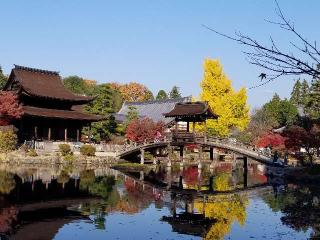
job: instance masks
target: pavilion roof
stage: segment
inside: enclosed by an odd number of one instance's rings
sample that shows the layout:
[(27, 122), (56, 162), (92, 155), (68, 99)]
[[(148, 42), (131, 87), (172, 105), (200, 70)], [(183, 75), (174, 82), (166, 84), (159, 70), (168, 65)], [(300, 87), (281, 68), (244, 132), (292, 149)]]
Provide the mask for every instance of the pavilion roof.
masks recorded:
[(22, 109), (24, 114), (22, 115), (26, 116), (41, 117), (57, 119), (81, 120), (88, 121), (98, 121), (104, 119), (100, 116), (85, 113), (78, 110), (65, 110), (53, 109), (41, 108), (29, 106), (23, 106)]
[(72, 101), (70, 102), (85, 103), (89, 102), (94, 98), (90, 97), (77, 95), (66, 89), (63, 84), (62, 80), (58, 72), (38, 69), (26, 67), (15, 65), (15, 67), (12, 71), (9, 78), (8, 82), (4, 89), (6, 90), (6, 88), (11, 81), (16, 81), (21, 89), (22, 94), (25, 94), (34, 97), (47, 98), (55, 100)]
[(214, 113), (212, 111), (207, 102), (185, 102), (183, 103), (177, 103), (174, 108), (173, 110), (164, 114), (165, 117), (175, 118), (186, 119), (193, 118), (200, 119), (215, 119), (219, 117)]

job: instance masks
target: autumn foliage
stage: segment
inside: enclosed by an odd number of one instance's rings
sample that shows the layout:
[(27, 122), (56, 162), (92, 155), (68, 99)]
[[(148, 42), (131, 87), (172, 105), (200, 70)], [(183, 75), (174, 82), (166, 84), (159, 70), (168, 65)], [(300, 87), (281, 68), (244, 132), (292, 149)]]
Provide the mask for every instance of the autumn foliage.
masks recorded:
[(163, 135), (164, 125), (162, 122), (155, 122), (152, 120), (148, 118), (144, 118), (142, 119), (135, 119), (131, 121), (127, 127), (126, 132), (126, 137), (130, 140), (134, 142), (142, 142), (148, 139), (154, 139), (157, 137), (157, 133)]
[(268, 133), (259, 138), (259, 139), (257, 143), (257, 146), (262, 148), (271, 147), (274, 149), (284, 149), (285, 145), (285, 138), (279, 134), (275, 133)]
[(125, 101), (134, 102), (142, 101), (153, 100), (153, 95), (151, 91), (145, 86), (141, 84), (134, 82), (129, 82), (131, 83), (123, 84), (115, 83), (111, 83), (111, 87), (114, 89), (119, 91)]
[(0, 126), (2, 126), (9, 125), (10, 121), (14, 119), (19, 119), (21, 116), (23, 112), (21, 107), (18, 102), (17, 97), (14, 93), (8, 92), (0, 91)]

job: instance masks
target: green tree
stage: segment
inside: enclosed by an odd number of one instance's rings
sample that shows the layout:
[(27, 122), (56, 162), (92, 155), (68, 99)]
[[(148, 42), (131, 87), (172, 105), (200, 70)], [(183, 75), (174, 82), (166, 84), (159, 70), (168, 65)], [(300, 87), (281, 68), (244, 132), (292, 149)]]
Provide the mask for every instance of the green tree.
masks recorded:
[(158, 100), (163, 100), (168, 99), (168, 95), (167, 94), (164, 90), (160, 90), (157, 95), (156, 98)]
[(63, 79), (63, 83), (66, 88), (72, 92), (76, 94), (79, 94), (84, 95), (82, 94), (88, 95), (92, 95), (93, 90), (94, 92), (95, 84), (89, 83), (84, 79), (78, 76), (70, 76)]
[(301, 105), (301, 92), (302, 88), (301, 90), (302, 85), (299, 79), (298, 79), (295, 84), (291, 93), (291, 96), (290, 101), (297, 106), (300, 105)]
[(304, 80), (301, 85), (301, 105), (304, 107), (306, 107), (308, 103), (309, 99), (310, 87), (307, 81), (305, 80)]
[(204, 63), (204, 76), (200, 85), (202, 90), (200, 95), (201, 101), (207, 101), (214, 113), (219, 116), (217, 120), (207, 120), (207, 126), (210, 134), (222, 136), (229, 136), (231, 128), (236, 128), (242, 131), (246, 128), (249, 122), (249, 108), (247, 104), (247, 97), (245, 88), (240, 89), (238, 92), (233, 89), (231, 85), (231, 81), (223, 71), (222, 65), (220, 64), (219, 60), (206, 59)]
[(177, 86), (173, 86), (172, 90), (169, 92), (169, 97), (170, 99), (174, 99), (181, 98), (181, 94), (178, 87)]
[(136, 107), (134, 106), (129, 106), (128, 109), (129, 109), (126, 116), (125, 124), (126, 128), (130, 122), (135, 119), (139, 118), (139, 114)]
[(103, 141), (109, 140), (112, 134), (116, 134), (117, 124), (114, 117), (111, 113), (117, 112), (121, 106), (122, 102), (121, 94), (115, 89), (111, 88), (109, 84), (96, 85), (92, 92), (92, 95), (95, 96), (94, 100), (85, 107), (86, 111), (90, 113), (100, 115), (106, 118), (102, 121), (92, 123), (91, 128), (91, 133), (88, 128), (84, 128), (84, 133), (87, 135), (91, 134), (93, 140), (98, 142)]
[(94, 100), (86, 106), (86, 110), (91, 113), (105, 116), (107, 114), (112, 113), (114, 108), (113, 104), (113, 94), (114, 90), (110, 88), (111, 87), (107, 84), (103, 84), (96, 86), (93, 91), (93, 95), (95, 96)]
[(267, 103), (263, 106), (264, 110), (277, 121), (277, 127), (279, 127), (291, 125), (297, 121), (298, 115), (298, 111), (296, 106), (290, 101), (286, 99), (282, 100), (281, 99), (278, 94), (275, 94), (272, 99), (272, 100)]
[(3, 73), (2, 68), (0, 65), (0, 90), (3, 89), (3, 88), (5, 85), (8, 79), (8, 77)]
[(319, 119), (320, 117), (320, 79), (313, 79), (312, 84), (311, 82), (310, 92), (308, 96), (307, 112), (309, 116), (313, 119)]

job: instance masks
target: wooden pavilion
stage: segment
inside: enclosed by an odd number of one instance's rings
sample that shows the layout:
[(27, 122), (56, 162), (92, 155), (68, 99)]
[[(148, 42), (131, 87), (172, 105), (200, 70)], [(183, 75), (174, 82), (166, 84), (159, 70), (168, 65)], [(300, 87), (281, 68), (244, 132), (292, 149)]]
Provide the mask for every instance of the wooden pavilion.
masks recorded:
[[(206, 121), (208, 119), (216, 119), (219, 117), (213, 113), (207, 102), (188, 102), (186, 103), (177, 103), (172, 111), (169, 112), (163, 115), (166, 117), (171, 117), (175, 118), (175, 128), (172, 135), (173, 141), (180, 142), (195, 142), (196, 138), (201, 138), (205, 137), (207, 132)], [(204, 124), (204, 134), (198, 136), (195, 132), (195, 123), (200, 123)], [(187, 122), (187, 127), (186, 131), (178, 129), (178, 122)], [(190, 123), (192, 123), (192, 131), (190, 131)]]
[(101, 120), (101, 117), (82, 112), (82, 106), (92, 101), (92, 97), (76, 95), (66, 89), (58, 72), (25, 67), (15, 65), (3, 90), (6, 91), (12, 91), (16, 93), (23, 110), (22, 118), (13, 123), (18, 130), (19, 140), (22, 142), (26, 140), (71, 141), (80, 141), (82, 128), (89, 125), (93, 122)]

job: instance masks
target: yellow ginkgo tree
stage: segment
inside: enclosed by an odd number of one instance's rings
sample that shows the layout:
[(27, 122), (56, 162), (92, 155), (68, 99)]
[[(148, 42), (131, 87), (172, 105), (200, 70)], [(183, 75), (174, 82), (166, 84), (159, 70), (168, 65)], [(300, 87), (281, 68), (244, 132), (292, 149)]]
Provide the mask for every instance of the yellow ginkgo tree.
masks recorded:
[(200, 85), (201, 89), (200, 99), (203, 101), (207, 101), (213, 112), (219, 116), (217, 120), (207, 120), (207, 127), (210, 134), (221, 136), (225, 137), (229, 135), (232, 128), (236, 128), (243, 131), (247, 126), (249, 122), (249, 107), (247, 103), (247, 98), (246, 89), (242, 87), (239, 91), (235, 91), (232, 87), (232, 82), (226, 75), (219, 60), (209, 59), (205, 59), (204, 64), (204, 75)]

